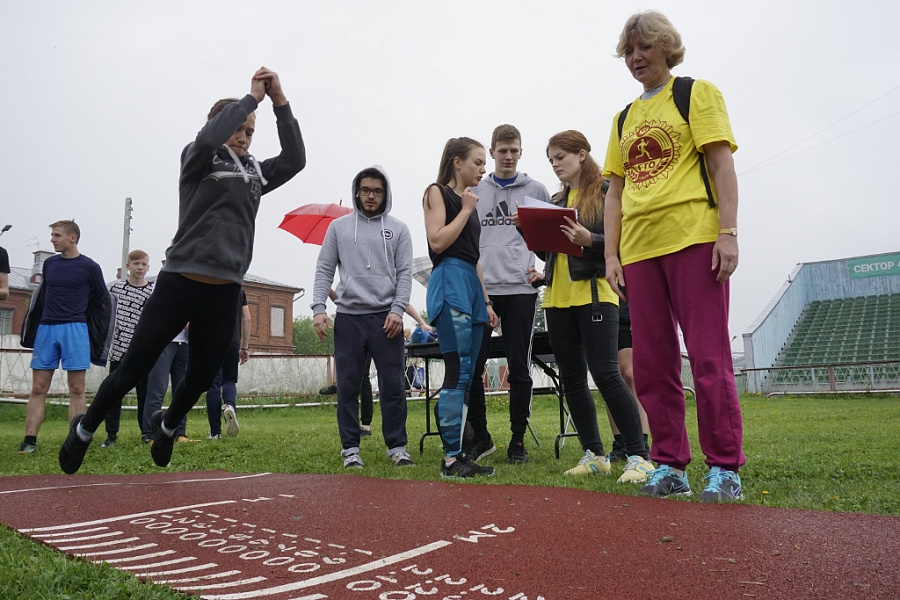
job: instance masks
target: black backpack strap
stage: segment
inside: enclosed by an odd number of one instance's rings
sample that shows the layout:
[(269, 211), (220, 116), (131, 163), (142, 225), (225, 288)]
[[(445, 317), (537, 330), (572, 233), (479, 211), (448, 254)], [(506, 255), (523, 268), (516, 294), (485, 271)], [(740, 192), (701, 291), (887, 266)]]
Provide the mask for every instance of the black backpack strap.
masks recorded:
[[(673, 83), (673, 96), (677, 109), (684, 120), (690, 127), (690, 115), (691, 92), (694, 81), (691, 77), (676, 77)], [(701, 152), (699, 164), (701, 177), (705, 187), (708, 199), (709, 206), (713, 208), (717, 207), (713, 196), (706, 163), (705, 155)]]
[(618, 134), (621, 142), (622, 133), (624, 125), (627, 115), (632, 103), (629, 103), (620, 113), (618, 119), (617, 125), (618, 129)]

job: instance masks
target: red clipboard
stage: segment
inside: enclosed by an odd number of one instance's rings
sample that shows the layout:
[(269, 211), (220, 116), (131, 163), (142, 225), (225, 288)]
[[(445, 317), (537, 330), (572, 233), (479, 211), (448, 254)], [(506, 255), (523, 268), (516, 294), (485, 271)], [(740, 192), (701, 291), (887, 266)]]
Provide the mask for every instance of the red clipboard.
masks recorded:
[[(517, 206), (519, 225), (529, 251), (556, 252), (576, 256), (583, 256), (583, 248), (571, 242), (559, 227), (567, 224), (565, 217), (577, 223), (577, 209), (560, 207), (540, 201)], [(536, 202), (543, 206), (535, 206)]]

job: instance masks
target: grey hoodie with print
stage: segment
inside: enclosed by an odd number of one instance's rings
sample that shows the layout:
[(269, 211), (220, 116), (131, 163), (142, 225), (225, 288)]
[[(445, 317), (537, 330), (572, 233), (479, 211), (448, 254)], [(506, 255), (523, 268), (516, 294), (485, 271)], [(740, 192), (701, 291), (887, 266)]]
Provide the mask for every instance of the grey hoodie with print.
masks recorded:
[[(375, 165), (355, 175), (352, 185), (353, 212), (337, 219), (328, 227), (317, 262), (311, 308), (315, 314), (324, 313), (336, 270), (340, 273), (336, 290), (337, 313), (366, 314), (390, 311), (402, 317), (409, 303), (412, 283), (412, 239), (405, 223), (389, 214), (392, 206), (392, 194), (389, 180), (382, 167)], [(358, 189), (361, 178), (372, 168), (383, 176), (385, 181), (385, 194), (381, 214), (370, 218), (365, 216), (361, 209)]]
[(521, 171), (512, 184), (502, 188), (494, 179), (492, 174), (482, 179), (474, 191), (479, 199), (476, 207), (481, 225), (480, 248), (480, 263), (489, 295), (536, 294), (536, 290), (526, 279), (526, 271), (535, 265), (535, 255), (529, 250), (519, 230), (513, 225), (509, 215), (517, 211), (516, 205), (526, 196), (549, 202), (550, 197), (545, 187)]

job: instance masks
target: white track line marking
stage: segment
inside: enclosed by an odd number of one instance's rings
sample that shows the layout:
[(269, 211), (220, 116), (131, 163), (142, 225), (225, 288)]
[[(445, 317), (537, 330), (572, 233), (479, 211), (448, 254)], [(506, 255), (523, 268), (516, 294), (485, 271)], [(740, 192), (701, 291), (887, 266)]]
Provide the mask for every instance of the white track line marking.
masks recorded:
[(247, 579), (224, 583), (214, 584), (203, 586), (180, 585), (176, 586), (171, 586), (176, 589), (185, 590), (204, 590), (221, 589), (247, 585), (267, 580), (267, 578), (262, 576)]
[[(144, 577), (155, 578), (159, 576), (178, 575), (189, 573), (200, 570), (205, 570), (219, 567), (219, 565), (215, 563), (209, 563), (190, 567), (154, 572), (135, 574)], [(208, 576), (196, 576), (192, 580), (211, 578), (215, 576), (206, 575)], [(242, 571), (236, 570), (226, 574), (238, 574)]]
[(182, 557), (170, 560), (147, 564), (139, 565), (134, 565), (118, 567), (119, 569), (127, 571), (137, 571), (146, 569), (157, 568), (197, 560), (197, 557), (188, 556), (190, 557)]
[(113, 486), (118, 486), (125, 485), (124, 483), (116, 482), (110, 482), (106, 483), (82, 484), (72, 485), (43, 487), (41, 488), (32, 488), (13, 490), (0, 491), (0, 495), (33, 492), (48, 491), (52, 491), (90, 487)]
[(84, 544), (72, 546), (57, 546), (57, 549), (64, 552), (71, 550), (80, 550), (90, 548), (103, 548), (125, 544), (140, 540), (140, 537), (130, 537), (117, 540), (97, 543), (93, 544)]
[[(102, 561), (111, 565), (125, 562), (129, 562), (138, 560), (142, 560), (175, 554), (176, 550), (168, 550), (146, 554), (138, 556), (111, 559)], [(121, 567), (121, 569), (125, 569), (127, 567)]]
[(272, 474), (268, 473), (250, 474), (237, 476), (214, 478), (198, 478), (159, 482), (107, 482), (84, 484), (65, 485), (0, 491), (0, 495), (34, 492), (82, 488), (87, 487), (120, 486), (136, 486), (167, 485), (187, 483), (217, 482), (222, 481), (229, 481), (267, 476)]
[[(78, 531), (69, 531), (57, 533), (34, 534), (31, 536), (40, 539), (62, 536), (77, 535), (99, 531), (106, 531), (110, 529), (107, 527), (97, 527)], [(32, 530), (18, 530), (22, 533), (25, 533)]]
[(119, 554), (158, 547), (158, 545), (154, 543), (144, 544), (144, 545), (121, 549), (98, 552), (80, 552), (73, 555), (90, 560), (98, 556), (104, 556), (114, 554)]
[(261, 590), (223, 595), (203, 595), (202, 597), (209, 600), (241, 600), (265, 596), (269, 596), (311, 587), (355, 576), (363, 573), (380, 569), (390, 565), (402, 562), (453, 544), (451, 542), (441, 540), (391, 556), (373, 561), (359, 566), (306, 580)]
[(102, 519), (86, 522), (68, 524), (28, 529), (19, 529), (20, 533), (27, 535), (32, 535), (37, 532), (49, 532), (79, 527), (83, 527), (123, 521), (153, 515), (158, 515), (163, 513), (176, 512), (210, 506), (219, 506), (229, 504), (234, 504), (238, 501), (230, 500), (222, 501), (198, 504), (182, 506), (182, 507), (169, 508)]
[(125, 534), (121, 531), (115, 531), (106, 533), (88, 536), (73, 537), (65, 538), (60, 538), (52, 540), (48, 540), (50, 543), (57, 544), (71, 543), (81, 541), (101, 539)]
[(201, 576), (191, 578), (177, 579), (160, 579), (158, 580), (154, 579), (154, 583), (167, 585), (187, 583), (230, 576), (240, 574), (241, 570), (233, 570), (224, 572)]

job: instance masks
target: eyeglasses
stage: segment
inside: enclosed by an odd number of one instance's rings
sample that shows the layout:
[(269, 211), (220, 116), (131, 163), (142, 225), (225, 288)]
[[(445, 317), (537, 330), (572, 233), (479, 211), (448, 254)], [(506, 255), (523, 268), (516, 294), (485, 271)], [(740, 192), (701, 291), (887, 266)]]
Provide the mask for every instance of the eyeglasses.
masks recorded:
[(359, 195), (362, 197), (366, 197), (372, 195), (377, 198), (382, 198), (385, 194), (385, 190), (381, 188), (376, 188), (360, 187), (359, 190)]

